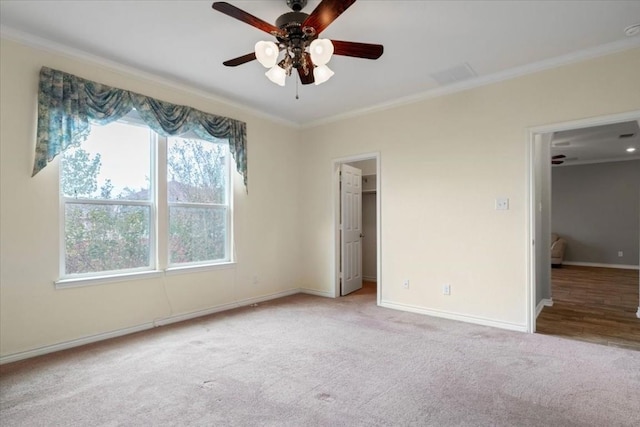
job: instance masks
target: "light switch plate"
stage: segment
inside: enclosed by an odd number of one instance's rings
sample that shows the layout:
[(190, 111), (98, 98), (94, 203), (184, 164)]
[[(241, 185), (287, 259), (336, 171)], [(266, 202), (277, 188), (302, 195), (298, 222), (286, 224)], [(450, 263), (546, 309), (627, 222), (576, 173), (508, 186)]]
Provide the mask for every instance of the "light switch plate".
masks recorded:
[(495, 205), (495, 209), (498, 210), (508, 210), (509, 208), (509, 199), (507, 198), (496, 198)]

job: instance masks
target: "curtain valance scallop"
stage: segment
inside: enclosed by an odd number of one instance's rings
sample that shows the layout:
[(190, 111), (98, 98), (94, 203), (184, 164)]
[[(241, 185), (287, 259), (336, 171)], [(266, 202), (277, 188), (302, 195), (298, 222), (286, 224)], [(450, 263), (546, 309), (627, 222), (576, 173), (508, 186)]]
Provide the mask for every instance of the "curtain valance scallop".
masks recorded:
[(102, 125), (118, 120), (135, 108), (148, 126), (157, 133), (166, 136), (182, 135), (191, 131), (200, 138), (211, 141), (218, 139), (227, 139), (238, 171), (243, 177), (247, 187), (246, 123), (236, 120), (203, 112), (187, 106), (173, 104), (125, 90), (112, 87), (84, 79), (64, 72), (43, 67), (40, 73), (38, 101), (38, 122), (33, 176), (41, 170), (58, 155), (70, 147), (76, 146), (86, 139), (90, 131), (90, 123)]

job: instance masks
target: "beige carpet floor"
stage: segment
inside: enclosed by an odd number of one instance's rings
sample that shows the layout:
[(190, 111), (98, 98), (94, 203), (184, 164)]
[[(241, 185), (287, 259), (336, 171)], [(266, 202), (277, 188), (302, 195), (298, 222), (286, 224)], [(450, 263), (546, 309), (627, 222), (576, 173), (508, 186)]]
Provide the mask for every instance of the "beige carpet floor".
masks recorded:
[(640, 352), (541, 335), (518, 333), (376, 307), (374, 294), (366, 291), (335, 300), (305, 295), (297, 295), (50, 355), (0, 366), (0, 425), (7, 426), (639, 426), (640, 414)]

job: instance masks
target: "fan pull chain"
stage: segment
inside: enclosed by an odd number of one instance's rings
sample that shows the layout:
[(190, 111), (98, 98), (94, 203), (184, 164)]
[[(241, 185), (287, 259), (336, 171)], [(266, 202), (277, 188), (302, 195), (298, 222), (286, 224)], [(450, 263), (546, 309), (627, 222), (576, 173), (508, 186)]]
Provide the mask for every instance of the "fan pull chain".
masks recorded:
[(299, 96), (298, 92), (299, 82), (300, 76), (298, 75), (296, 79), (296, 95), (295, 99), (298, 100), (299, 100)]

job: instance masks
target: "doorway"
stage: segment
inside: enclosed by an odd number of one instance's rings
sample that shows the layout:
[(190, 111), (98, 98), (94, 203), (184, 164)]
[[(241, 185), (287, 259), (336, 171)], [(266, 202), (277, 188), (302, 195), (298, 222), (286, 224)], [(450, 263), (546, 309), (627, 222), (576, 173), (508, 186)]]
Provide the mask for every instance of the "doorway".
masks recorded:
[[(560, 141), (557, 135), (569, 135), (584, 129), (596, 129), (627, 122), (640, 122), (640, 110), (627, 113), (558, 124), (530, 129), (529, 150), (529, 192), (530, 196), (529, 217), (530, 256), (529, 273), (529, 296), (527, 306), (529, 332), (536, 332), (537, 317), (545, 306), (554, 306), (553, 293), (557, 292), (559, 301), (566, 299), (561, 294), (566, 290), (557, 285), (565, 280), (553, 271), (550, 265), (551, 253), (549, 236), (554, 232), (552, 217), (552, 185), (551, 160), (566, 160), (568, 164), (577, 159), (572, 159), (568, 152), (566, 156), (558, 154), (558, 146), (565, 147), (569, 145), (566, 141)], [(638, 317), (640, 317), (640, 282), (636, 271), (635, 286), (637, 290), (634, 297), (638, 306)], [(640, 261), (639, 256), (634, 256), (633, 264), (638, 265)], [(581, 162), (585, 167), (590, 162)], [(545, 328), (549, 325), (546, 318)], [(640, 245), (640, 236), (636, 237)], [(569, 267), (573, 268), (587, 268), (585, 267)], [(593, 311), (594, 307), (587, 309)], [(570, 166), (577, 168), (581, 166)]]
[(361, 229), (358, 233), (361, 237), (359, 243), (361, 248), (358, 261), (361, 267), (360, 272), (361, 277), (367, 287), (375, 287), (376, 297), (376, 303), (380, 305), (382, 288), (381, 243), (381, 195), (380, 186), (381, 180), (380, 153), (367, 153), (358, 155), (336, 159), (332, 161), (332, 174), (334, 194), (334, 246), (335, 250), (334, 263), (334, 282), (333, 297), (343, 296), (344, 272), (343, 264), (344, 256), (343, 248), (345, 243), (342, 224), (343, 204), (342, 186), (340, 173), (343, 165), (359, 170), (361, 175), (359, 179), (361, 204)]

